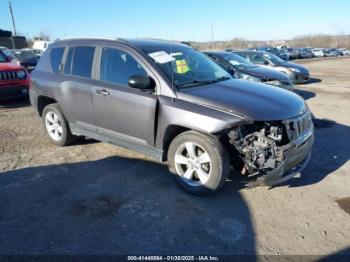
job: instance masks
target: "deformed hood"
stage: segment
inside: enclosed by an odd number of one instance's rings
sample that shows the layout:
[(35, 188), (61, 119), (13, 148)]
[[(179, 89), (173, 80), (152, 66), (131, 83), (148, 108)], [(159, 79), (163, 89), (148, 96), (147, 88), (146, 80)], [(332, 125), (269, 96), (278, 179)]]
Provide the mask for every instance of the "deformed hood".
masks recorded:
[(289, 119), (297, 116), (305, 112), (306, 106), (303, 98), (296, 94), (278, 87), (245, 81), (232, 79), (230, 80), (219, 82), (208, 85), (179, 90), (177, 93), (178, 98), (183, 100), (216, 108), (242, 116), (257, 121), (269, 121)]

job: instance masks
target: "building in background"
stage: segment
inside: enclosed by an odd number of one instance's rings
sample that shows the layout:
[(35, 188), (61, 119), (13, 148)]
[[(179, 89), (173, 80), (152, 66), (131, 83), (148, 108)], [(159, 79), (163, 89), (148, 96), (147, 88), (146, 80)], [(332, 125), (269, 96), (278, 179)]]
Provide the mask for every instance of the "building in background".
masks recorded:
[(10, 49), (19, 49), (26, 48), (27, 46), (26, 38), (22, 36), (12, 36), (12, 33), (13, 32), (0, 29), (0, 46), (4, 46)]

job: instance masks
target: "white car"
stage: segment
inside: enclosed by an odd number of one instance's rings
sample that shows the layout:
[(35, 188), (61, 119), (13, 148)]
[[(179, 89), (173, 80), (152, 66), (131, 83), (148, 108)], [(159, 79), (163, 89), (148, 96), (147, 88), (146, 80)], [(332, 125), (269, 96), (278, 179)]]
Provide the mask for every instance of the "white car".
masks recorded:
[(51, 41), (35, 40), (37, 41), (34, 41), (33, 45), (33, 49), (37, 49), (43, 51), (45, 51), (47, 49), (48, 45), (52, 43)]
[(322, 49), (320, 48), (314, 48), (313, 50), (312, 48), (312, 53), (313, 53), (315, 57), (323, 57), (324, 55), (324, 53)]
[(349, 56), (350, 55), (350, 51), (344, 48), (340, 48), (339, 50), (343, 56)]

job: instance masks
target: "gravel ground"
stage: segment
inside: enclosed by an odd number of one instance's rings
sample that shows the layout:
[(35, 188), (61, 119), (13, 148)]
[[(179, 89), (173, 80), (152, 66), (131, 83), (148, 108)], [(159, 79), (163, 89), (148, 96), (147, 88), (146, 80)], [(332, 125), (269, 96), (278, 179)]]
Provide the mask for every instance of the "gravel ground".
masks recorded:
[(166, 167), (151, 160), (140, 154), (93, 140), (82, 140), (71, 146), (62, 148), (51, 145), (43, 134), (41, 122), (27, 102), (13, 101), (0, 104), (0, 254), (226, 254), (247, 254), (326, 255), (350, 253), (350, 214), (350, 176), (350, 58), (318, 59), (300, 62), (309, 68), (313, 78), (309, 84), (296, 86), (297, 90), (307, 101), (317, 120), (316, 138), (312, 160), (301, 176), (283, 185), (271, 189), (264, 187), (249, 189), (242, 188), (240, 181), (229, 181), (220, 193), (207, 197), (195, 197), (186, 194), (176, 187)]

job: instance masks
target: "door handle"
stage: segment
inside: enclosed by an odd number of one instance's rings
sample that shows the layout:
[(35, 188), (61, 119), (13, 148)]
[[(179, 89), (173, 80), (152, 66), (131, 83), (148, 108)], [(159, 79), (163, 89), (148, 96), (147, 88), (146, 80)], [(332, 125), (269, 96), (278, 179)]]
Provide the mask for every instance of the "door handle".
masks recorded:
[(106, 96), (110, 95), (111, 94), (107, 91), (103, 89), (101, 90), (96, 90), (96, 93), (101, 95)]

